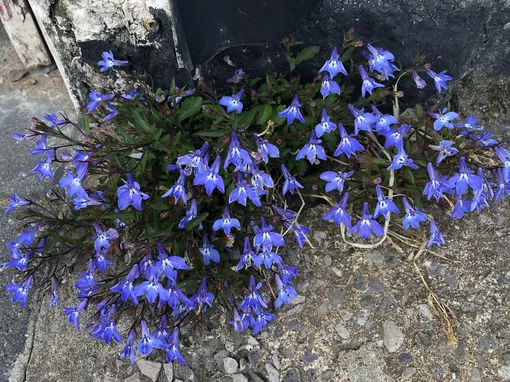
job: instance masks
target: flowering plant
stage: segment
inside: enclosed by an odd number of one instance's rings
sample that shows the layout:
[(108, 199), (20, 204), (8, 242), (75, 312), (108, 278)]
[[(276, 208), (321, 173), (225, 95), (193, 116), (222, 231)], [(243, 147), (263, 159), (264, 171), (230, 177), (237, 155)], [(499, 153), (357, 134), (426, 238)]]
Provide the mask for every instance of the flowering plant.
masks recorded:
[[(425, 112), (420, 105), (400, 113), (399, 100), (403, 95), (398, 86), (407, 82), (421, 89), (428, 85), (419, 74), (430, 76), (439, 94), (452, 78), (443, 71), (436, 74), (420, 56), (408, 67), (396, 67), (392, 53), (357, 40), (350, 31), (309, 83), (296, 74), (296, 66), (320, 53), (315, 45), (296, 52), (299, 42), (286, 38), (283, 43), (290, 67), (290, 75), (275, 73), (254, 79), (238, 68), (231, 80), (232, 94), (220, 97), (201, 80), (193, 90), (175, 87), (154, 92), (143, 84), (120, 94), (91, 91), (88, 115), (101, 115), (99, 123), (90, 123), (87, 114), (79, 125), (64, 116), (47, 115), (25, 133), (14, 133), (15, 140), (35, 140), (31, 154), (42, 158), (31, 172), (54, 181), (54, 167), (67, 167), (46, 201), (36, 201), (13, 194), (6, 213), (18, 208), (24, 230), (15, 241), (7, 244), (13, 258), (4, 266), (17, 268), (25, 276), (21, 284), (7, 284), (7, 289), (23, 307), (33, 281), (48, 282), (52, 307), (58, 304), (60, 282), (71, 274), (79, 273), (76, 281), (77, 305), (63, 308), (70, 322), (80, 331), (80, 318), (85, 310), (96, 309), (88, 324), (92, 335), (108, 343), (126, 341), (121, 357), (135, 361), (135, 350), (144, 355), (155, 349), (165, 349), (168, 361), (186, 362), (179, 350), (179, 330), (217, 304), (225, 310), (236, 332), (250, 328), (256, 334), (275, 318), (273, 311), (297, 295), (292, 285), (298, 269), (285, 263), (279, 252), (292, 235), (300, 247), (310, 243), (307, 237), (311, 230), (297, 222), (306, 200), (327, 200), (333, 208), (322, 218), (340, 226), (343, 239), (354, 247), (380, 246), (391, 232), (390, 223), (401, 222), (402, 229), (424, 230), (428, 221), (430, 236), (423, 248), (445, 243), (433, 217), (425, 212), (425, 204), (435, 202), (457, 219), (505, 196), (510, 190), (510, 152), (481, 127), (473, 115), (461, 120), (458, 114), (445, 108)], [(101, 73), (129, 63), (115, 59), (112, 52), (103, 52)], [(129, 316), (131, 325), (122, 336), (117, 327), (120, 318)], [(381, 237), (368, 245), (355, 238), (367, 239)]]

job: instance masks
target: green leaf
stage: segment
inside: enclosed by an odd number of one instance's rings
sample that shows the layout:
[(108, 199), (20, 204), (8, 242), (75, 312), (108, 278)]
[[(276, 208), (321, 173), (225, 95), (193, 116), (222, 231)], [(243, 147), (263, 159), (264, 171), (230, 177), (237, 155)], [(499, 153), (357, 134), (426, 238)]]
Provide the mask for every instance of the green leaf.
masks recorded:
[(320, 50), (320, 46), (308, 46), (298, 53), (295, 60), (295, 66), (296, 66), (305, 61), (312, 59)]
[(131, 111), (135, 121), (135, 128), (139, 128), (145, 132), (152, 132), (152, 129), (148, 122), (145, 118), (141, 116), (139, 111), (135, 109)]
[(252, 109), (241, 114), (239, 118), (238, 117), (237, 126), (238, 130), (243, 130), (249, 127), (252, 123), (258, 110), (258, 108), (252, 108)]
[(209, 212), (208, 214), (207, 212), (200, 215), (196, 218), (186, 225), (185, 229), (188, 231), (189, 231), (196, 227), (197, 226), (209, 216)]
[(424, 117), (425, 114), (423, 106), (419, 104), (418, 103), (415, 107), (415, 111), (417, 115), (420, 119)]
[(409, 181), (411, 185), (415, 185), (415, 180), (414, 175), (410, 168), (406, 167), (405, 168), (404, 170), (406, 175), (407, 176)]
[(90, 127), (89, 121), (87, 115), (85, 114), (83, 114), (82, 121), (83, 129), (86, 134), (86, 135), (90, 135), (91, 132)]
[(347, 49), (342, 55), (340, 59), (342, 62), (346, 61), (350, 59), (355, 49), (355, 47), (350, 47), (352, 48)]
[(257, 120), (257, 125), (264, 126), (270, 118), (270, 117), (272, 113), (272, 107), (270, 103), (263, 105), (259, 110), (259, 112)]
[(204, 130), (206, 131), (201, 131), (194, 133), (195, 136), (208, 137), (221, 137), (225, 135), (227, 131), (223, 130)]
[(150, 207), (155, 210), (160, 211), (165, 211), (169, 210), (169, 208), (168, 204), (156, 202), (153, 202), (149, 203)]
[(178, 115), (179, 121), (182, 121), (195, 115), (201, 110), (202, 102), (202, 98), (200, 97), (189, 97), (182, 102)]
[(290, 70), (291, 72), (294, 71), (294, 70), (296, 66), (296, 59), (292, 57), (288, 56), (287, 58), (290, 66)]

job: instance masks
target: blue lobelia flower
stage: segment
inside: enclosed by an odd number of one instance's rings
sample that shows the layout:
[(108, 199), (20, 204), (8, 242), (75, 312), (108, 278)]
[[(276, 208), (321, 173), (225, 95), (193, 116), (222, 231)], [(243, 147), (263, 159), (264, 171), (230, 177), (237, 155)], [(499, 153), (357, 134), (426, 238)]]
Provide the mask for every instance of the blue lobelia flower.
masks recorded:
[(284, 181), (283, 189), (282, 191), (282, 195), (285, 195), (288, 191), (292, 194), (294, 194), (294, 190), (297, 188), (303, 188), (303, 186), (297, 181), (295, 177), (292, 176), (286, 168), (282, 162), (281, 167), (281, 169), (285, 180)]
[(427, 74), (433, 79), (438, 93), (441, 93), (442, 89), (447, 89), (447, 87), (446, 82), (452, 80), (451, 76), (445, 74), (446, 70), (439, 73), (435, 73), (435, 72), (429, 69), (427, 69)]
[(31, 202), (20, 198), (16, 193), (13, 193), (10, 198), (7, 209), (5, 211), (6, 214), (13, 210), (15, 208), (22, 206), (31, 204)]
[(248, 290), (249, 292), (240, 305), (240, 309), (246, 312), (250, 308), (254, 309), (260, 307), (267, 308), (267, 304), (264, 301), (259, 291), (262, 286), (261, 282), (257, 283), (257, 285), (253, 275), (250, 275)]
[(147, 280), (136, 286), (134, 292), (137, 297), (145, 295), (146, 298), (149, 303), (154, 303), (158, 295), (161, 301), (166, 301), (168, 297), (168, 291), (163, 287), (159, 281), (162, 271), (156, 268), (152, 271), (150, 276)]
[(112, 94), (102, 94), (96, 91), (91, 91), (93, 92), (89, 93), (89, 97), (91, 101), (87, 106), (87, 113), (91, 113), (98, 107), (100, 103), (104, 101), (108, 101), (114, 98), (115, 94), (111, 93)]
[[(265, 187), (269, 188), (273, 188), (274, 184), (272, 179), (270, 175), (263, 171), (259, 169), (257, 165), (253, 164), (252, 167), (252, 173), (251, 171), (252, 176), (251, 181), (254, 186), (255, 186), (254, 190), (262, 189)], [(258, 196), (265, 194), (263, 193)]]
[(107, 71), (115, 66), (121, 66), (128, 65), (128, 61), (116, 60), (111, 50), (110, 51), (106, 51), (102, 52), (102, 56), (103, 60), (99, 61), (97, 65), (101, 67), (100, 71), (101, 73)]
[(276, 317), (276, 315), (263, 310), (261, 307), (257, 307), (254, 311), (256, 316), (252, 318), (250, 323), (253, 329), (252, 335), (256, 335), (267, 326), (269, 322), (273, 321)]
[(427, 201), (434, 197), (438, 203), (440, 199), (444, 197), (443, 192), (443, 186), (436, 175), (436, 171), (431, 162), (427, 162), (427, 169), (429, 176), (430, 180), (425, 186), (424, 190), (422, 194), (427, 196)]
[(394, 146), (398, 150), (404, 150), (404, 143), (403, 136), (411, 129), (412, 125), (401, 125), (398, 129), (390, 128), (386, 131), (381, 132), (381, 136), (382, 135), (386, 137), (384, 148), (388, 148)]
[(261, 247), (270, 250), (275, 246), (284, 246), (285, 242), (283, 237), (280, 233), (273, 232), (273, 228), (272, 225), (267, 225), (264, 217), (261, 217), (260, 222), (260, 230), (255, 236), (253, 240), (253, 244), (257, 250)]
[(430, 113), (428, 114), (437, 119), (434, 123), (434, 128), (437, 132), (438, 131), (444, 126), (452, 130), (454, 126), (451, 122), (460, 116), (457, 113), (453, 112), (447, 112), (447, 108), (443, 108), (440, 112), (441, 113), (428, 112)]
[(105, 273), (106, 271), (106, 267), (113, 264), (113, 261), (112, 261), (105, 256), (106, 252), (106, 250), (101, 250), (103, 251), (96, 252), (96, 253), (93, 258), (94, 263), (96, 267), (97, 268), (101, 270), (101, 272)]
[(58, 305), (59, 299), (60, 298), (58, 288), (58, 282), (56, 278), (52, 277), (51, 281), (50, 294), (50, 304), (49, 302), (50, 307), (54, 307)]
[(498, 157), (503, 164), (503, 176), (505, 181), (510, 181), (510, 151), (507, 149), (501, 146), (497, 146), (493, 149)]
[(220, 99), (219, 104), (227, 108), (227, 113), (229, 113), (235, 110), (239, 114), (241, 113), (243, 108), (243, 104), (240, 100), (244, 92), (244, 89), (242, 89), (236, 94), (231, 95), (233, 96), (224, 96)]
[(336, 45), (332, 50), (330, 58), (325, 63), (319, 71), (318, 73), (323, 73), (321, 72), (327, 71), (332, 79), (339, 73), (343, 73), (346, 77), (348, 74), (342, 62), (339, 57)]
[(207, 291), (207, 281), (204, 277), (201, 282), (198, 290), (196, 294), (190, 298), (192, 306), (197, 307), (205, 312), (207, 309), (207, 307), (203, 305), (205, 304), (211, 307), (215, 296)]
[(133, 88), (133, 89), (126, 93), (122, 93), (121, 96), (124, 99), (132, 101), (136, 99), (136, 97), (140, 96), (139, 99), (140, 100), (145, 100), (145, 96), (144, 98), (142, 94), (137, 88)]
[(219, 253), (209, 241), (208, 235), (206, 233), (203, 238), (203, 245), (199, 250), (203, 257), (203, 261), (205, 265), (209, 265), (211, 260), (216, 263), (220, 263), (220, 257)]
[(400, 169), (404, 166), (414, 169), (418, 169), (420, 167), (415, 164), (414, 163), (413, 159), (409, 158), (406, 152), (402, 149), (403, 150), (399, 150), (397, 154), (392, 158), (392, 164), (386, 169), (391, 170), (396, 170)]
[(470, 201), (466, 200), (463, 200), (461, 195), (456, 195), (457, 201), (452, 212), (451, 217), (455, 219), (459, 219), (463, 218), (465, 213), (471, 211), (471, 205)]
[(46, 121), (50, 122), (50, 126), (51, 128), (55, 128), (57, 126), (63, 125), (67, 123), (67, 120), (65, 119), (59, 119), (57, 115), (55, 114), (46, 114), (45, 113), (44, 118)]
[(396, 66), (391, 63), (395, 60), (393, 54), (388, 51), (381, 48), (375, 48), (370, 44), (371, 43), (367, 44), (368, 52), (366, 51), (363, 52), (364, 56), (368, 59), (369, 64), (369, 68), (371, 72), (375, 71), (379, 72), (384, 79), (388, 79), (388, 77), (394, 77), (393, 72), (399, 70)]
[(242, 229), (241, 228), (240, 223), (238, 219), (236, 218), (231, 218), (230, 215), (229, 211), (228, 206), (226, 206), (223, 213), (222, 218), (215, 221), (213, 225), (213, 229), (214, 231), (218, 231), (219, 229), (223, 229), (225, 234), (228, 235), (230, 234), (232, 228)]
[(110, 308), (105, 304), (101, 309), (100, 320), (97, 324), (92, 331), (91, 336), (99, 339), (103, 339), (105, 344), (109, 344), (113, 338), (118, 343), (123, 341), (117, 329), (116, 323), (112, 317), (116, 311), (116, 307), (114, 303)]
[(67, 189), (67, 193), (70, 198), (74, 195), (85, 199), (89, 198), (86, 192), (82, 186), (81, 181), (84, 179), (79, 176), (75, 176), (71, 171), (66, 170), (67, 176), (60, 179), (59, 184), (61, 188)]
[(247, 206), (247, 199), (251, 200), (255, 206), (260, 207), (262, 206), (259, 195), (255, 192), (254, 187), (250, 184), (247, 183), (246, 179), (244, 179), (240, 173), (237, 173), (236, 187), (231, 193), (229, 197), (229, 203), (236, 201), (243, 206)]
[(389, 114), (383, 114), (374, 106), (372, 106), (373, 113), (378, 119), (377, 123), (375, 124), (375, 128), (378, 134), (384, 134), (384, 132), (390, 131), (391, 125), (396, 124), (398, 123), (398, 119), (393, 116)]
[(133, 303), (137, 306), (139, 302), (135, 293), (134, 281), (140, 276), (139, 268), (138, 264), (134, 264), (127, 276), (126, 279), (120, 281), (112, 287), (111, 286), (110, 291), (121, 294), (120, 298), (124, 302), (132, 298)]
[(88, 302), (88, 299), (84, 299), (75, 307), (69, 307), (63, 308), (64, 313), (68, 316), (68, 323), (70, 324), (74, 324), (76, 331), (79, 332), (80, 327), (79, 329), (80, 324), (79, 315), (86, 307)]
[(494, 193), (493, 200), (496, 201), (499, 199), (505, 199), (506, 194), (510, 194), (510, 181), (505, 179), (502, 168), (498, 168), (495, 172), (496, 178), (497, 179), (496, 190)]
[(118, 188), (117, 192), (118, 202), (118, 206), (121, 211), (125, 209), (132, 204), (134, 208), (140, 211), (142, 210), (141, 204), (142, 200), (150, 199), (148, 195), (140, 191), (140, 185), (134, 179), (132, 174), (128, 172), (127, 177), (127, 182), (122, 186)]
[(48, 149), (46, 144), (47, 140), (47, 136), (43, 134), (40, 138), (36, 143), (36, 147), (34, 148), (30, 151), (30, 155), (45, 155), (46, 157), (46, 162), (50, 162), (54, 160), (55, 156), (55, 151), (52, 149)]
[(481, 190), (483, 187), (483, 180), (479, 175), (473, 174), (472, 170), (468, 168), (464, 157), (461, 157), (459, 161), (459, 172), (453, 176), (448, 180), (448, 186), (451, 188), (456, 190), (456, 194), (460, 196), (464, 194), (468, 189), (470, 187), (475, 191)]
[(342, 153), (346, 154), (349, 159), (351, 155), (356, 156), (356, 151), (362, 152), (364, 149), (362, 145), (354, 138), (356, 134), (348, 135), (345, 129), (341, 123), (338, 124), (338, 129), (340, 133), (340, 142), (334, 154), (335, 157), (341, 155)]
[(376, 190), (378, 201), (375, 208), (374, 213), (374, 219), (381, 215), (387, 220), (390, 213), (394, 213), (398, 214), (401, 213), (391, 198), (385, 196), (382, 191), (380, 185), (376, 185)]
[(340, 94), (341, 90), (339, 84), (331, 78), (328, 74), (324, 74), (321, 85), (320, 90), (324, 100), (329, 94)]
[(230, 78), (226, 81), (229, 83), (233, 83), (237, 84), (238, 82), (242, 80), (245, 74), (242, 68), (240, 68), (236, 70), (233, 77)]
[(328, 221), (333, 220), (336, 225), (344, 224), (345, 227), (350, 228), (352, 227), (351, 218), (346, 208), (349, 195), (349, 193), (345, 192), (340, 203), (336, 204), (322, 219)]
[(459, 134), (465, 135), (473, 131), (478, 130), (483, 130), (483, 127), (478, 125), (478, 120), (476, 116), (471, 115), (466, 118), (464, 122), (457, 122), (452, 125), (456, 128), (462, 128), (465, 130), (460, 131)]
[(321, 114), (321, 122), (315, 126), (315, 131), (316, 135), (319, 139), (321, 137), (326, 133), (330, 133), (336, 129), (336, 127), (335, 123), (330, 122), (330, 117), (328, 116), (326, 108), (323, 108)]
[(154, 346), (160, 349), (166, 349), (169, 345), (169, 340), (170, 334), (168, 330), (167, 331), (168, 327), (167, 318), (166, 314), (163, 314), (161, 318), (160, 322), (155, 330), (151, 332), (151, 336), (159, 346)]
[(327, 171), (320, 174), (320, 179), (328, 182), (325, 187), (326, 192), (330, 192), (333, 190), (337, 190), (341, 192), (343, 191), (345, 181), (353, 175), (355, 171), (344, 172), (338, 171), (340, 172)]
[(6, 289), (9, 293), (13, 293), (12, 302), (19, 302), (21, 307), (25, 307), (29, 290), (31, 286), (33, 280), (33, 276), (31, 275), (21, 284), (16, 284), (10, 283), (6, 285)]
[[(186, 166), (186, 167), (194, 170), (195, 174), (202, 171), (206, 168), (207, 164), (207, 158), (206, 160), (209, 145), (206, 141), (200, 149), (185, 155), (178, 157), (177, 162), (177, 166)], [(191, 171), (184, 170), (186, 175), (190, 175)]]
[(109, 113), (103, 118), (103, 122), (106, 122), (116, 117), (119, 113), (119, 112), (113, 105), (109, 104), (106, 105)]
[(167, 192), (162, 195), (162, 199), (169, 196), (173, 196), (174, 198), (174, 204), (178, 204), (177, 203), (180, 198), (186, 206), (187, 202), (186, 191), (184, 187), (186, 177), (183, 171), (176, 182)]
[(167, 101), (170, 103), (171, 107), (175, 107), (184, 97), (189, 96), (195, 93), (195, 89), (186, 90), (184, 91), (177, 87), (176, 86), (175, 93), (177, 94), (175, 97), (171, 96), (168, 97)]
[(373, 78), (369, 77), (362, 65), (359, 65), (359, 72), (361, 76), (362, 80), (362, 90), (361, 88), (362, 97), (364, 98), (367, 91), (371, 96), (372, 94), (373, 89), (378, 88), (384, 88), (384, 85), (376, 82)]
[(30, 132), (24, 134), (19, 132), (14, 132), (12, 136), (16, 141), (20, 141), (31, 140), (37, 137), (38, 135), (38, 134)]
[(177, 285), (175, 279), (169, 278), (166, 288), (168, 293), (167, 300), (167, 304), (173, 309), (176, 314), (175, 310), (183, 303), (186, 307), (191, 307), (191, 300), (186, 297), (182, 291)]
[[(183, 228), (191, 221), (197, 217), (198, 215), (198, 202), (194, 198), (191, 202), (190, 208), (186, 211), (186, 217), (183, 218), (179, 223), (178, 227), (182, 229)], [(199, 226), (199, 230), (203, 229), (202, 228), (202, 223), (200, 223)]]
[(159, 345), (159, 341), (155, 340), (150, 334), (147, 324), (145, 320), (141, 320), (141, 338), (139, 342), (138, 343), (138, 352), (145, 355), (150, 354), (155, 345)]
[(417, 70), (413, 70), (412, 73), (415, 84), (418, 89), (423, 89), (425, 86), (426, 88), (426, 82), (420, 77), (416, 71)]
[(180, 364), (185, 365), (186, 363), (179, 349), (179, 330), (176, 326), (172, 332), (171, 336), (170, 337), (170, 344), (167, 349), (166, 358), (167, 362), (172, 362), (175, 358)]
[(278, 295), (276, 300), (275, 301), (275, 307), (278, 308), (284, 303), (288, 305), (293, 298), (297, 297), (297, 293), (294, 288), (290, 285), (285, 285), (278, 274), (276, 274), (275, 277), (276, 282), (278, 289)]
[(313, 130), (309, 139), (309, 143), (305, 144), (305, 145), (298, 153), (296, 157), (296, 161), (302, 159), (306, 157), (312, 165), (315, 163), (316, 158), (323, 160), (327, 160), (326, 154), (324, 148), (319, 144), (323, 141), (317, 138)]
[(228, 167), (231, 162), (236, 166), (238, 166), (243, 162), (250, 162), (251, 158), (248, 152), (244, 149), (240, 147), (240, 143), (238, 139), (236, 131), (231, 131), (231, 138), (228, 152), (224, 164), (224, 170)]
[(445, 242), (442, 234), (438, 229), (436, 224), (433, 218), (430, 222), (430, 229), (431, 233), (430, 237), (428, 241), (427, 248), (430, 248), (434, 243), (438, 246), (445, 244)]
[(369, 237), (372, 233), (377, 236), (381, 236), (384, 234), (384, 230), (380, 224), (375, 220), (372, 217), (370, 213), (368, 203), (364, 202), (363, 208), (362, 217), (354, 226), (347, 231), (350, 234), (354, 234), (358, 233), (361, 237), (365, 239)]
[(216, 187), (221, 193), (225, 193), (223, 178), (218, 174), (220, 166), (221, 160), (220, 156), (218, 155), (213, 163), (211, 167), (206, 167), (200, 172), (196, 174), (194, 180), (193, 185), (204, 185), (208, 196), (210, 196)]
[[(478, 190), (473, 192), (473, 198), (470, 202), (470, 212), (471, 212), (476, 209), (478, 213), (481, 213), (484, 206), (485, 207), (490, 208), (490, 205), (488, 204), (488, 200), (487, 200), (489, 197), (487, 193), (484, 188), (480, 190)], [(483, 176), (483, 172), (482, 174), (480, 170), (479, 172), (479, 176)]]
[(157, 243), (158, 255), (158, 261), (155, 265), (155, 267), (161, 269), (166, 276), (171, 279), (176, 280), (177, 276), (177, 270), (188, 270), (189, 268), (185, 261), (182, 257), (176, 256), (169, 256), (168, 253), (162, 243)]
[(458, 153), (458, 149), (457, 149), (453, 146), (453, 142), (448, 140), (445, 140), (440, 142), (438, 146), (434, 145), (430, 145), (429, 147), (434, 150), (439, 152), (439, 154), (436, 161), (436, 165), (439, 165), (445, 158), (456, 155)]
[(38, 162), (35, 168), (30, 171), (31, 174), (36, 172), (40, 174), (40, 181), (42, 181), (46, 178), (48, 178), (53, 181), (53, 173), (51, 165), (51, 162), (46, 161), (44, 162)]
[(241, 255), (239, 262), (236, 267), (237, 272), (238, 271), (244, 268), (246, 269), (253, 265), (255, 260), (257, 256), (253, 250), (250, 242), (250, 238), (245, 236), (244, 241), (244, 245), (243, 252)]
[(232, 325), (233, 325), (235, 331), (237, 332), (241, 332), (245, 330), (249, 327), (250, 321), (250, 316), (249, 314), (245, 312), (241, 312), (241, 314), (239, 314), (238, 310), (234, 306), (233, 318), (234, 319), (228, 322)]
[(423, 222), (428, 220), (426, 214), (412, 207), (409, 203), (406, 197), (404, 197), (403, 202), (406, 213), (403, 220), (403, 226), (406, 231), (410, 227), (415, 228), (413, 229), (418, 229), (419, 223), (423, 221)]
[(293, 123), (295, 119), (299, 120), (301, 123), (305, 123), (305, 120), (299, 108), (302, 106), (299, 102), (297, 93), (293, 99), (291, 105), (278, 114), (278, 118), (287, 118), (287, 124), (289, 125)]
[(283, 262), (281, 257), (276, 253), (270, 249), (266, 247), (264, 247), (260, 253), (258, 255), (254, 262), (254, 266), (257, 267), (261, 266), (263, 264), (265, 265), (266, 269), (271, 269), (273, 264), (276, 264), (280, 269), (283, 265)]
[(491, 147), (495, 146), (499, 144), (499, 141), (493, 139), (494, 134), (490, 132), (487, 132), (483, 133), (479, 134), (481, 135), (470, 134), (469, 137), (479, 145), (485, 147)]
[(290, 231), (294, 233), (296, 240), (297, 244), (302, 248), (303, 248), (304, 242), (308, 242), (307, 236), (306, 235), (310, 234), (312, 231), (309, 227), (303, 226), (297, 223), (292, 224), (292, 223), (285, 220), (283, 222), (284, 227), (288, 229), (290, 228)]
[(76, 153), (72, 159), (73, 165), (76, 169), (78, 176), (82, 179), (84, 179), (87, 173), (89, 165), (90, 165), (92, 156), (93, 156), (93, 152), (86, 152), (80, 151), (75, 149)]
[(268, 157), (276, 158), (279, 157), (279, 151), (277, 147), (266, 140), (262, 139), (256, 134), (253, 135), (253, 136), (256, 143), (258, 152), (262, 157), (264, 162), (268, 164)]
[(286, 283), (292, 283), (292, 278), (298, 276), (299, 274), (296, 267), (292, 266), (287, 266), (289, 267), (285, 267), (281, 268), (281, 277), (283, 282)]
[(354, 136), (357, 136), (359, 132), (363, 130), (368, 132), (372, 132), (372, 125), (376, 124), (380, 120), (371, 113), (364, 112), (364, 108), (358, 110), (349, 104), (348, 107), (349, 110), (354, 117), (354, 123), (355, 131)]
[(126, 357), (130, 359), (131, 364), (134, 364), (135, 360), (135, 353), (134, 344), (135, 330), (131, 329), (128, 336), (127, 341), (126, 339), (126, 344), (121, 353), (120, 356), (121, 359), (126, 358)]
[(76, 196), (73, 200), (74, 209), (77, 210), (85, 208), (88, 206), (102, 206), (103, 210), (107, 208), (103, 195), (102, 191), (98, 191), (91, 194), (86, 197)]

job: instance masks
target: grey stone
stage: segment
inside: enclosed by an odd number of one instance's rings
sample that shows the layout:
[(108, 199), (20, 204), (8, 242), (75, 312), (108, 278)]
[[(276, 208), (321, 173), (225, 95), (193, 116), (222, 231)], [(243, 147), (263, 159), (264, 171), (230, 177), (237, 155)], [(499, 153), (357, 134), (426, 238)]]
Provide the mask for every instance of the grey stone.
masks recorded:
[(262, 355), (260, 351), (260, 350), (255, 349), (257, 350), (251, 351), (248, 355), (248, 359), (250, 363), (250, 364), (254, 365), (255, 364), (262, 359)]
[(510, 280), (509, 279), (504, 273), (501, 273), (498, 278), (497, 281), (499, 284), (506, 285), (508, 284)]
[(450, 286), (454, 287), (458, 287), (459, 283), (459, 281), (456, 275), (452, 274), (450, 274), (445, 277), (445, 283), (449, 285)]
[(296, 306), (286, 312), (285, 315), (290, 317), (291, 316), (300, 314), (304, 309), (305, 307), (305, 305), (303, 304)]
[(226, 373), (231, 374), (235, 373), (238, 369), (238, 363), (235, 359), (228, 357), (227, 357), (223, 359), (223, 366)]
[(341, 270), (336, 267), (331, 267), (332, 272), (338, 277), (341, 278), (343, 274), (342, 270)]
[(287, 322), (287, 328), (290, 330), (297, 330), (297, 329), (299, 326), (299, 320), (297, 319), (292, 319)]
[(407, 368), (403, 371), (401, 376), (403, 381), (409, 380), (416, 372), (417, 371), (416, 368), (408, 367), (410, 368)]
[(383, 326), (384, 335), (383, 336), (385, 345), (389, 352), (392, 353), (398, 351), (402, 345), (404, 341), (404, 335), (400, 328), (396, 324), (394, 321), (386, 320), (388, 321), (384, 321)]
[(295, 368), (289, 368), (286, 372), (283, 378), (283, 382), (301, 382), (301, 379), (299, 369)]
[(232, 377), (232, 382), (249, 382), (248, 378), (242, 374), (234, 374)]
[(195, 378), (194, 373), (189, 366), (176, 363), (174, 366), (174, 378), (182, 379), (185, 382), (190, 382), (195, 381)]
[(309, 285), (310, 284), (308, 280), (306, 280), (303, 282), (298, 284), (297, 287), (298, 291), (305, 293)]
[(217, 364), (220, 365), (223, 363), (223, 359), (227, 357), (229, 353), (227, 350), (221, 350), (217, 352), (213, 357)]
[(325, 266), (327, 267), (331, 266), (332, 262), (331, 256), (328, 254), (324, 256), (323, 261)]
[(334, 287), (329, 290), (327, 297), (331, 305), (331, 306), (335, 307), (340, 308), (345, 304), (347, 297), (346, 290), (343, 288), (338, 287)]
[(303, 356), (302, 358), (304, 362), (309, 363), (310, 363), (318, 359), (319, 357), (315, 354), (311, 353), (307, 351)]
[(434, 316), (432, 312), (426, 304), (419, 304), (418, 307), (422, 316), (426, 318), (430, 321), (434, 320)]
[(174, 377), (174, 370), (173, 363), (164, 363), (163, 366), (164, 373), (168, 382), (172, 382)]
[(136, 363), (141, 373), (149, 378), (154, 382), (156, 381), (158, 377), (162, 367), (162, 364), (158, 362), (149, 361), (144, 359), (137, 359)]
[(280, 380), (280, 374), (276, 368), (271, 364), (266, 362), (265, 367), (267, 373), (267, 377), (269, 382), (279, 382)]
[(140, 377), (138, 372), (136, 372), (136, 373), (125, 379), (124, 382), (141, 382)]
[(382, 301), (377, 310), (377, 313), (379, 316), (384, 318), (390, 316), (395, 313), (396, 313), (397, 309), (397, 305), (393, 298), (389, 297), (385, 297)]
[(380, 280), (372, 277), (368, 279), (368, 288), (371, 292), (378, 293), (383, 292), (385, 288), (384, 284), (382, 284)]
[(372, 264), (380, 266), (384, 264), (385, 260), (384, 255), (381, 250), (374, 250), (370, 251), (367, 251), (366, 256), (367, 261)]
[(504, 365), (498, 369), (498, 376), (504, 381), (510, 381), (510, 365)]
[(321, 381), (324, 382), (328, 382), (333, 380), (334, 375), (332, 371), (330, 370), (325, 370), (321, 375)]
[(430, 264), (428, 268), (429, 275), (432, 277), (437, 277), (443, 274), (444, 272), (444, 266), (441, 264), (433, 262), (433, 263)]
[(445, 374), (443, 368), (440, 364), (432, 364), (434, 365), (430, 365), (429, 369), (433, 379), (437, 381), (444, 381)]
[(304, 303), (306, 299), (305, 296), (299, 295), (294, 298), (290, 300), (290, 303), (294, 305), (296, 305)]
[(23, 68), (24, 69), (14, 69), (10, 71), (9, 72), (9, 81), (12, 83), (19, 81), (27, 75), (28, 75), (28, 70)]
[(350, 334), (350, 333), (347, 327), (346, 327), (342, 324), (340, 323), (335, 326), (335, 330), (340, 337), (345, 340), (349, 338)]
[(498, 341), (495, 336), (494, 334), (489, 334), (482, 336), (479, 341), (479, 347), (483, 350), (489, 353), (491, 353), (497, 349), (498, 347)]
[(366, 281), (365, 279), (361, 274), (354, 279), (354, 288), (361, 291), (366, 289)]
[(398, 358), (400, 363), (405, 364), (411, 363), (413, 358), (411, 353), (401, 353)]
[(353, 317), (353, 313), (345, 309), (341, 309), (339, 312), (343, 320), (343, 321), (347, 322), (348, 321)]
[(361, 306), (369, 310), (373, 310), (375, 307), (375, 301), (374, 297), (370, 295), (366, 295), (365, 297), (364, 295), (360, 302)]

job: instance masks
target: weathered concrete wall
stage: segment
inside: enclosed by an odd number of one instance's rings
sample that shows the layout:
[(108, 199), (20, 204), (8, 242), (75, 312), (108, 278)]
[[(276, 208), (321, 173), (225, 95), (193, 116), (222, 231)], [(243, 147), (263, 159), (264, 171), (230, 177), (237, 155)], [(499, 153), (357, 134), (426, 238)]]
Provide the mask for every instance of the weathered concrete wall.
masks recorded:
[(111, 49), (118, 59), (129, 60), (131, 66), (129, 75), (143, 76), (146, 72), (150, 76), (149, 80), (158, 85), (166, 85), (171, 77), (178, 74), (179, 69), (189, 68), (190, 61), (181, 51), (181, 42), (178, 36), (178, 18), (170, 0), (128, 0), (122, 1), (108, 0), (29, 0), (31, 7), (69, 90), (75, 106), (84, 105), (88, 100), (88, 93), (91, 89), (110, 90), (114, 88), (125, 90), (129, 83), (137, 79), (132, 77), (127, 82), (124, 71), (113, 71), (107, 75), (100, 74), (96, 63), (101, 59), (101, 52)]

